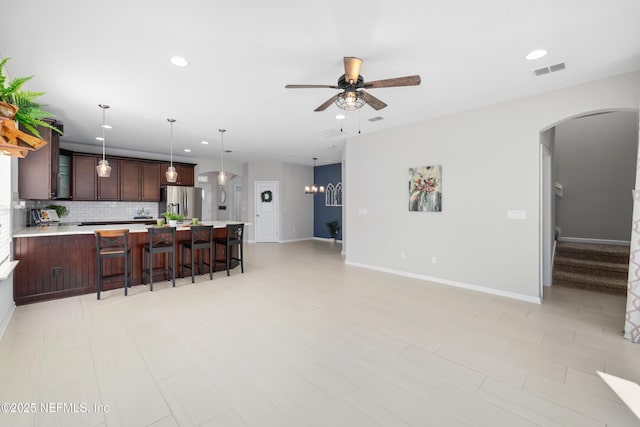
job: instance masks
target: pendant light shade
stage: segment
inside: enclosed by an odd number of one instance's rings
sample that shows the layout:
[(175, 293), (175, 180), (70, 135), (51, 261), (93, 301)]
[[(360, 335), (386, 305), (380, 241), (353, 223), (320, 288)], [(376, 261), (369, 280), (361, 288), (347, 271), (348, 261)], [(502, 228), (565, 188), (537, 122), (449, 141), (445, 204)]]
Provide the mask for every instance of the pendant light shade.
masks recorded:
[[(304, 191), (305, 189), (305, 194), (325, 193), (325, 187), (323, 186), (317, 186), (315, 183), (311, 186), (305, 186)], [(315, 171), (317, 158), (315, 157), (313, 158), (314, 162), (314, 174), (315, 176)]]
[(105, 137), (106, 121), (105, 123), (106, 113), (106, 109), (110, 108), (110, 106), (105, 104), (100, 104), (98, 105), (102, 110), (103, 115), (102, 122), (102, 142), (103, 148), (102, 152), (103, 156), (96, 167), (97, 175), (101, 178), (105, 178), (110, 177), (111, 167), (105, 157), (105, 146), (106, 142)]
[(177, 181), (178, 174), (176, 170), (173, 166), (172, 158), (173, 152), (173, 123), (177, 120), (170, 118), (166, 119), (170, 124), (171, 133), (170, 136), (170, 141), (171, 145), (170, 152), (170, 165), (165, 173), (166, 178), (167, 182), (173, 183)]
[(224, 143), (223, 139), (224, 135), (224, 132), (226, 132), (226, 129), (218, 129), (221, 134), (221, 165), (217, 180), (219, 185), (223, 185), (226, 183), (227, 177), (225, 172), (224, 171)]

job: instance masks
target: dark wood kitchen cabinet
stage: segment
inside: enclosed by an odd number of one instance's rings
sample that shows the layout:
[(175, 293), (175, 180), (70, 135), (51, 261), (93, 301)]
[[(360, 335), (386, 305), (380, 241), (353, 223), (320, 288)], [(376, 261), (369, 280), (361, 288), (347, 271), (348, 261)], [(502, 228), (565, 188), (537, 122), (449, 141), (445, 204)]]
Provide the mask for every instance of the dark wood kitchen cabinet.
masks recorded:
[(170, 165), (170, 163), (162, 163), (160, 172), (161, 174), (161, 186), (169, 186), (173, 185), (180, 186), (194, 186), (195, 182), (194, 171), (195, 165), (189, 164), (174, 163), (173, 164), (178, 174), (177, 181), (174, 183), (169, 183), (166, 179), (165, 173)]
[(156, 163), (142, 161), (128, 160), (121, 160), (120, 193), (120, 200), (127, 201), (160, 201), (160, 165)]
[(97, 156), (73, 155), (73, 200), (80, 201), (115, 201), (120, 200), (120, 187), (119, 183), (120, 169), (120, 161), (107, 158), (112, 169), (109, 177), (101, 178), (97, 177), (96, 167), (100, 159)]
[[(107, 157), (107, 159), (112, 169), (109, 177), (101, 178), (97, 176), (97, 200), (104, 201), (116, 201), (120, 200), (120, 160), (111, 159)], [(94, 168), (94, 175), (98, 175)]]
[(91, 156), (74, 155), (72, 161), (73, 166), (72, 181), (72, 199), (81, 201), (84, 200), (97, 200), (97, 175), (96, 171), (97, 161), (97, 157)]
[[(40, 126), (38, 131), (47, 144), (35, 151), (30, 151), (26, 157), (18, 159), (18, 166), (19, 170), (18, 179), (18, 191), (20, 199), (43, 200), (58, 198), (59, 147), (59, 134), (51, 129)], [(56, 121), (50, 121), (52, 125), (58, 127), (60, 126)]]

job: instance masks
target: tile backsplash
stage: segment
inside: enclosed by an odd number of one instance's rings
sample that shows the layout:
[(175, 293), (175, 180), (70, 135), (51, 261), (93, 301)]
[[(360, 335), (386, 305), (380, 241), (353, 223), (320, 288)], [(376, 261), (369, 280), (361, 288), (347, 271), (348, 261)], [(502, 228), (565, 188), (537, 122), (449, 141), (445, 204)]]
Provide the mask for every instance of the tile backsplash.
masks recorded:
[[(114, 201), (110, 202), (106, 201), (63, 201), (54, 200), (50, 201), (26, 201), (26, 209), (37, 208), (44, 208), (49, 205), (62, 205), (68, 208), (68, 215), (61, 218), (61, 222), (69, 223), (72, 222), (95, 221), (110, 221), (131, 220), (137, 216), (150, 216), (153, 218), (158, 218), (159, 212), (159, 203), (155, 202), (128, 202)], [(22, 214), (26, 217), (26, 211)]]

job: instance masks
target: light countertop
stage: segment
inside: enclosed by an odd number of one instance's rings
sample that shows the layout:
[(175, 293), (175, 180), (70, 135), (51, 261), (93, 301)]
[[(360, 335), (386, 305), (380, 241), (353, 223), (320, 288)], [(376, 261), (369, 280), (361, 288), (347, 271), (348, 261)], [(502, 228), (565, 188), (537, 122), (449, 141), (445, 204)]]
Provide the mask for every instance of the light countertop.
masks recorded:
[[(59, 236), (68, 235), (73, 235), (94, 234), (95, 230), (129, 229), (129, 233), (146, 232), (148, 228), (155, 226), (150, 224), (137, 223), (132, 221), (132, 223), (122, 224), (98, 225), (79, 225), (76, 223), (61, 223), (58, 225), (41, 225), (23, 228), (14, 233), (13, 237)], [(197, 225), (212, 225), (216, 228), (223, 228), (230, 224), (237, 224), (243, 222), (233, 221), (202, 221)], [(176, 231), (188, 231), (190, 228), (186, 222), (183, 224), (178, 224)], [(243, 224), (248, 225), (248, 223)]]

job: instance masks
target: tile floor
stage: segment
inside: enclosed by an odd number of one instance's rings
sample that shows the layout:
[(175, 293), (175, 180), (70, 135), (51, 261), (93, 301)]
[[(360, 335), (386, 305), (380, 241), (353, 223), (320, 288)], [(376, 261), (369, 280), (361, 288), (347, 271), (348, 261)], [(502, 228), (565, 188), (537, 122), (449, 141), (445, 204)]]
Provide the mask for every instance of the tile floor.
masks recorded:
[(340, 248), (318, 240), (284, 244), (252, 244), (247, 246), (245, 274), (217, 272), (212, 282), (202, 275), (193, 286), (188, 279), (178, 281), (175, 289), (161, 282), (152, 294), (145, 286), (136, 286), (126, 298), (121, 290), (106, 292), (100, 302), (90, 295), (18, 307), (0, 345), (0, 402), (36, 404), (35, 412), (16, 414), (0, 413), (0, 426), (279, 426), (623, 426), (639, 426), (640, 422), (595, 373), (599, 370), (640, 383), (640, 346), (621, 339), (625, 298), (567, 289), (549, 289), (544, 304), (538, 305), (347, 266), (340, 255)]

